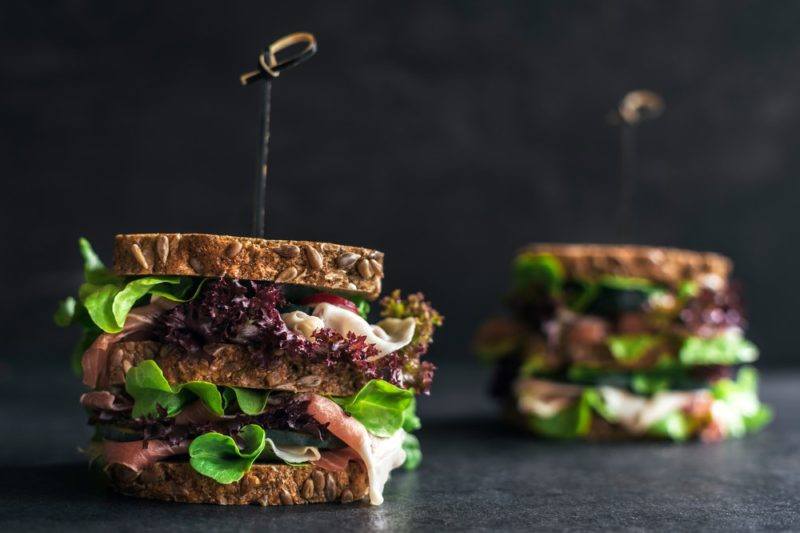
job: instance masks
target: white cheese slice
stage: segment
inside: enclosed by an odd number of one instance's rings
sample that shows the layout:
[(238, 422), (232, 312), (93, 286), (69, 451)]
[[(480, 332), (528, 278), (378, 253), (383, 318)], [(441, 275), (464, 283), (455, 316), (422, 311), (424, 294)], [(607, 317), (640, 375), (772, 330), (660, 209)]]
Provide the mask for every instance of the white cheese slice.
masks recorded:
[(634, 433), (643, 434), (654, 424), (665, 418), (672, 413), (687, 407), (691, 404), (697, 393), (696, 391), (674, 392), (658, 392), (650, 398), (643, 397), (614, 387), (603, 386), (598, 388), (607, 410), (608, 415), (625, 428)]
[(378, 353), (376, 359), (396, 351), (409, 344), (413, 338), (416, 324), (414, 318), (409, 317), (404, 319), (390, 318), (383, 319), (375, 325), (371, 325), (359, 315), (343, 308), (327, 303), (320, 303), (315, 308), (312, 315), (297, 311), (280, 315), (291, 330), (307, 338), (313, 337), (313, 332), (322, 328), (329, 328), (344, 336), (350, 333), (366, 337), (366, 342), (374, 345)]
[(383, 502), (383, 490), (392, 470), (399, 467), (405, 462), (406, 454), (402, 447), (406, 432), (401, 429), (390, 437), (383, 438), (368, 434), (368, 446), (361, 450), (356, 450), (365, 462), (368, 472), (370, 491), (370, 504), (379, 505)]
[(311, 462), (319, 460), (321, 455), (317, 447), (307, 446), (278, 446), (268, 436), (265, 440), (267, 446), (274, 455), (288, 463), (300, 463)]

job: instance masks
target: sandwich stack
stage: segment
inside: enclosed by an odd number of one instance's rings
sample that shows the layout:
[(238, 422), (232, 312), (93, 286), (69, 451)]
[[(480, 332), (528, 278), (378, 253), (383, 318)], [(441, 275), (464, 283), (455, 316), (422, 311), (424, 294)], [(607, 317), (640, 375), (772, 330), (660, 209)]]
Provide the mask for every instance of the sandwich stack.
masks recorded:
[(116, 236), (113, 269), (106, 269), (85, 240), (80, 241), (86, 276), (77, 298), (63, 300), (55, 316), (58, 325), (83, 325), (84, 335), (74, 357), (88, 391), (80, 397), (95, 433), (86, 452), (116, 491), (133, 496), (184, 502), (275, 505), (363, 500), (379, 505), (391, 470), (398, 467), (415, 468), (421, 460), (418, 440), (410, 433), (421, 426), (415, 412), (415, 394), (429, 392), (435, 365), (422, 360), (442, 319), (420, 293), (402, 299), (398, 290), (380, 300), (380, 322), (369, 324), (370, 304), (381, 292), (384, 253), (360, 247), (301, 241), (283, 241), (201, 234), (138, 234)]
[(569, 245), (536, 244), (523, 249), (513, 261), (513, 286), (507, 302), (511, 317), (488, 320), (477, 333), (476, 352), (496, 366), (492, 392), (500, 401), (508, 417), (537, 434), (548, 437), (600, 439), (639, 438), (716, 441), (757, 431), (772, 419), (770, 410), (758, 400), (756, 371), (749, 365), (758, 358), (758, 349), (744, 337), (745, 319), (737, 287), (729, 281), (733, 263), (722, 255), (674, 249), (637, 246)]

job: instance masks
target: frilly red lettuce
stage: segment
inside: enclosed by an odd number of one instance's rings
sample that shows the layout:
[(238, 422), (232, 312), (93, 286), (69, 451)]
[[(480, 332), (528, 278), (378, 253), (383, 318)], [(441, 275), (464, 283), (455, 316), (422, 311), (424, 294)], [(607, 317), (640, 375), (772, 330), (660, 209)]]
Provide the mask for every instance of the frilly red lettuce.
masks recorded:
[(265, 365), (275, 356), (288, 357), (304, 361), (323, 362), (330, 366), (342, 364), (354, 365), (369, 378), (383, 379), (399, 386), (404, 386), (403, 355), (398, 353), (379, 358), (374, 345), (368, 343), (365, 337), (349, 333), (346, 337), (330, 329), (317, 330), (312, 340), (296, 334), (287, 327), (280, 315), (279, 308), (288, 305), (280, 286), (269, 282), (226, 279), (209, 281), (197, 297), (176, 307), (162, 315), (155, 330), (156, 338), (166, 343), (176, 345), (194, 356), (209, 357), (201, 348), (209, 343), (231, 343), (247, 346), (256, 357), (260, 357)]

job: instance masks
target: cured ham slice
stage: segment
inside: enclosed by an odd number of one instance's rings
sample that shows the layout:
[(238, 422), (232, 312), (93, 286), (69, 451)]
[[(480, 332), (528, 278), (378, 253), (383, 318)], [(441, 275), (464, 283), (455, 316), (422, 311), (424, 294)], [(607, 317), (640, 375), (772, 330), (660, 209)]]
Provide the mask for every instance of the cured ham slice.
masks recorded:
[(171, 456), (185, 454), (188, 450), (188, 443), (172, 445), (160, 440), (149, 440), (145, 445), (144, 441), (119, 442), (113, 441), (104, 441), (102, 447), (103, 456), (107, 464), (122, 464), (138, 473), (157, 461)]
[(80, 404), (84, 407), (97, 410), (116, 411), (123, 411), (131, 409), (132, 406), (130, 402), (123, 398), (118, 397), (109, 391), (93, 391), (82, 394), (80, 398)]
[(369, 479), (369, 488), (370, 504), (379, 505), (383, 502), (383, 488), (389, 477), (391, 470), (402, 465), (406, 458), (402, 445), (405, 435), (404, 430), (398, 430), (392, 437), (384, 438), (371, 435), (361, 423), (346, 414), (339, 405), (327, 398), (317, 395), (309, 395), (309, 401), (307, 411), (313, 418), (322, 424), (326, 424), (328, 430), (346, 444), (363, 460), (366, 467)]
[(150, 304), (132, 309), (128, 315), (122, 331), (114, 334), (104, 333), (98, 336), (84, 354), (82, 358), (83, 380), (84, 384), (92, 388), (101, 388), (107, 386), (108, 377), (107, 372), (108, 360), (110, 348), (116, 343), (135, 333), (143, 330), (153, 325), (157, 317), (167, 310), (175, 307), (177, 303), (164, 299), (158, 299)]
[(330, 471), (342, 471), (346, 469), (348, 463), (352, 460), (360, 460), (360, 456), (350, 447), (339, 450), (323, 451), (319, 460), (315, 461), (315, 465)]
[(175, 418), (175, 424), (180, 425), (202, 425), (223, 418), (210, 411), (204, 403), (200, 400), (196, 400), (182, 409)]

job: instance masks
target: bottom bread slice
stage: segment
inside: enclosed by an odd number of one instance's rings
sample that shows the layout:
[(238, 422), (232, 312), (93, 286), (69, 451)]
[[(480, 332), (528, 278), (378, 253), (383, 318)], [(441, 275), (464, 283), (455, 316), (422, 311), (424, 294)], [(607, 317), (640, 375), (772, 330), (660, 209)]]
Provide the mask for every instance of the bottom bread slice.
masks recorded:
[(368, 479), (366, 469), (361, 462), (351, 461), (345, 470), (337, 472), (328, 471), (314, 466), (294, 466), (282, 464), (255, 464), (239, 481), (228, 484), (221, 484), (195, 471), (188, 462), (159, 462), (150, 466), (137, 475), (132, 471), (119, 465), (112, 465), (107, 472), (112, 489), (123, 494), (136, 497), (188, 503), (202, 503), (226, 505), (288, 505), (329, 502), (347, 503), (364, 499), (368, 494)]

